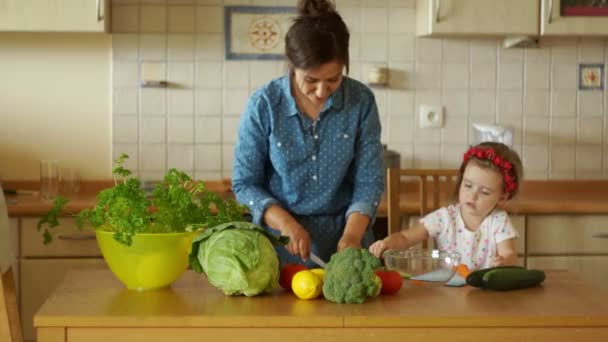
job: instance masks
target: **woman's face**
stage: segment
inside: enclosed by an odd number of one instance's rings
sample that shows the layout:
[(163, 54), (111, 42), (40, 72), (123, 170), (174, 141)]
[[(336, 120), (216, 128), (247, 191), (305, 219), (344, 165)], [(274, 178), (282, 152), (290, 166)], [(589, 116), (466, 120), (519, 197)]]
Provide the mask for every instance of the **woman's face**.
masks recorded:
[(295, 91), (297, 91), (313, 104), (319, 105), (323, 105), (330, 95), (337, 90), (343, 79), (343, 73), (344, 65), (336, 61), (332, 61), (321, 65), (318, 67), (306, 70), (294, 68), (294, 83)]

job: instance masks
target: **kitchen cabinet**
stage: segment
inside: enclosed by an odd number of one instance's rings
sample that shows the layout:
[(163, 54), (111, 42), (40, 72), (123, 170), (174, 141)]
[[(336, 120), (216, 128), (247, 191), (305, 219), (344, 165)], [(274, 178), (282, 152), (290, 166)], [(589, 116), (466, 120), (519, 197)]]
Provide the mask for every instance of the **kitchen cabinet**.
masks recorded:
[(528, 268), (551, 269), (567, 269), (578, 274), (598, 287), (608, 289), (608, 272), (605, 271), (608, 264), (608, 238), (601, 238), (608, 235), (608, 215), (549, 215), (545, 216), (531, 215), (527, 217), (527, 264)]
[(561, 0), (541, 0), (541, 11), (540, 34), (546, 36), (604, 36), (608, 35), (608, 16), (561, 16), (562, 11), (561, 6)]
[(531, 0), (416, 0), (416, 35), (421, 36), (493, 36), (516, 35), (538, 35), (540, 12), (538, 1)]
[(39, 217), (21, 217), (19, 221), (20, 244), (19, 248), (20, 280), (20, 310), (24, 336), (25, 341), (34, 341), (36, 336), (33, 324), (33, 316), (46, 299), (63, 279), (69, 271), (80, 269), (108, 269), (97, 245), (93, 230), (79, 231), (73, 219), (69, 218), (60, 219), (60, 226), (53, 228), (54, 240), (49, 246), (42, 243), (42, 234), (35, 229)]
[(52, 32), (108, 32), (110, 27), (110, 0), (0, 0), (0, 31)]

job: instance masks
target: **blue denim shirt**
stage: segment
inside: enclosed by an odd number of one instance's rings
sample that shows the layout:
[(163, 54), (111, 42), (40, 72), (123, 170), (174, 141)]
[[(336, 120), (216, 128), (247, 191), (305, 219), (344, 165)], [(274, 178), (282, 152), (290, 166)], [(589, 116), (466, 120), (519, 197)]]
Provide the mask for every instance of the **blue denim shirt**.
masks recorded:
[[(344, 228), (345, 220), (351, 212), (358, 212), (369, 216), (372, 223), (385, 185), (382, 164), (381, 128), (375, 99), (368, 87), (345, 76), (340, 86), (328, 99), (317, 120), (312, 120), (298, 110), (295, 100), (291, 94), (290, 76), (283, 76), (270, 82), (255, 92), (250, 98), (241, 120), (235, 152), (232, 184), (237, 200), (250, 208), (254, 223), (263, 226), (262, 218), (265, 210), (272, 204), (278, 204), (293, 215), (311, 234), (314, 252), (324, 254), (327, 259), (333, 252)], [(319, 240), (328, 240), (322, 252), (314, 247)], [(322, 231), (330, 229), (340, 230), (332, 233)]]

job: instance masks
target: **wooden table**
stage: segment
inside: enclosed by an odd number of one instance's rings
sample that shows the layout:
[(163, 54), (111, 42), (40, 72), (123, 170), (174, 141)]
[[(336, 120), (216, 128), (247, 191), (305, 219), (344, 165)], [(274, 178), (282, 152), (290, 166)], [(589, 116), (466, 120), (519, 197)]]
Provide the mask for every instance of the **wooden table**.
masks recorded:
[(507, 292), (495, 292), (467, 287), (404, 288), (396, 295), (379, 296), (363, 304), (338, 305), (321, 299), (309, 301), (299, 300), (291, 294), (278, 290), (269, 295), (254, 297), (228, 297), (209, 285), (201, 275), (188, 271), (170, 288), (156, 291), (140, 292), (126, 290), (108, 271), (76, 271), (69, 274), (61, 285), (40, 309), (34, 319), (39, 342), (124, 342), (141, 341), (149, 342), (182, 341), (194, 342), (265, 341), (297, 342), (304, 341), (449, 341), (608, 341), (608, 294), (591, 287), (573, 274), (566, 271), (549, 271), (543, 287)]

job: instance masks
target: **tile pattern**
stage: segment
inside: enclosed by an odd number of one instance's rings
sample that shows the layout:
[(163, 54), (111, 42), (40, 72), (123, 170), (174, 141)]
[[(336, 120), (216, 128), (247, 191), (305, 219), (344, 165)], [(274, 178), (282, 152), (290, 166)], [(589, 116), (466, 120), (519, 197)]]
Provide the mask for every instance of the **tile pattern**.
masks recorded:
[[(389, 67), (389, 88), (374, 88), (383, 125), (382, 141), (401, 154), (403, 167), (457, 167), (462, 153), (471, 139), (470, 123), (481, 122), (508, 125), (514, 127), (514, 143), (524, 162), (527, 178), (545, 179), (608, 178), (608, 155), (606, 90), (578, 90), (578, 67), (580, 63), (606, 64), (608, 57), (607, 39), (595, 38), (542, 38), (538, 49), (504, 49), (498, 39), (432, 39), (415, 37), (415, 0), (336, 0), (337, 6), (351, 30), (351, 76), (360, 79), (372, 65), (383, 64)], [(224, 61), (223, 5), (293, 6), (296, 0), (113, 0), (113, 154), (128, 152), (132, 157), (128, 164), (143, 178), (158, 178), (170, 167), (180, 167), (199, 179), (214, 179), (231, 176), (233, 151), (240, 114), (252, 90), (284, 72), (285, 64), (280, 61)], [(168, 89), (139, 88), (140, 67), (143, 62), (164, 63), (167, 80), (171, 85)], [(421, 104), (442, 104), (445, 108), (445, 126), (440, 129), (419, 129), (416, 108)]]

